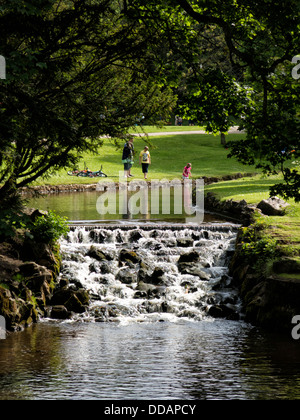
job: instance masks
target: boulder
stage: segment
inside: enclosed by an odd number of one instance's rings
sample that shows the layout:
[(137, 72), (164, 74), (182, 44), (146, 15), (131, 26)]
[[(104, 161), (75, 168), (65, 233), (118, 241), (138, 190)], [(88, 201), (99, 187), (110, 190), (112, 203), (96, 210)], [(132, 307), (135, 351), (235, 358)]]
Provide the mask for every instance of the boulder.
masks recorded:
[(77, 313), (83, 313), (86, 311), (86, 307), (81, 302), (78, 298), (76, 294), (72, 294), (65, 304), (66, 309), (69, 311), (71, 311)]
[(50, 305), (55, 306), (61, 306), (65, 307), (68, 311), (72, 311), (76, 313), (82, 313), (86, 311), (86, 307), (89, 303), (89, 296), (88, 292), (84, 289), (75, 290), (71, 287), (65, 286), (60, 289), (56, 290), (51, 300), (50, 301)]
[(37, 297), (41, 297), (45, 304), (52, 296), (51, 283), (53, 279), (53, 273), (45, 267), (39, 265), (34, 262), (27, 262), (20, 265), (19, 270), (20, 275), (24, 277), (24, 281), (27, 288), (31, 290), (35, 295)]
[(213, 317), (214, 318), (223, 318), (233, 320), (237, 320), (239, 319), (239, 315), (233, 307), (230, 307), (230, 305), (221, 304), (219, 305), (213, 305), (209, 308), (208, 313), (208, 315)]
[(56, 305), (52, 307), (50, 313), (50, 317), (53, 319), (70, 319), (72, 315), (73, 314), (69, 311), (68, 311), (66, 307), (62, 305)]
[(290, 205), (289, 204), (283, 200), (275, 196), (276, 197), (271, 197), (265, 200), (260, 201), (260, 202), (257, 206), (257, 208), (261, 210), (263, 214), (270, 216), (279, 216), (284, 214), (285, 212), (286, 207)]
[(180, 256), (178, 262), (179, 264), (183, 262), (195, 262), (199, 260), (199, 254), (195, 251), (190, 251), (192, 252), (185, 253), (181, 255)]
[(92, 245), (89, 250), (87, 254), (90, 257), (97, 260), (98, 261), (103, 261), (112, 260), (113, 258), (113, 257), (97, 248), (96, 246)]
[(115, 278), (124, 284), (129, 284), (133, 283), (137, 281), (137, 276), (136, 272), (127, 267), (124, 267), (120, 269)]
[(180, 247), (192, 247), (194, 242), (192, 238), (178, 238), (177, 241), (177, 246)]
[(198, 263), (187, 263), (183, 262), (178, 264), (178, 270), (179, 270), (181, 274), (186, 274), (190, 275), (197, 276), (202, 280), (209, 280), (211, 276), (210, 275), (210, 274), (204, 271), (202, 265)]
[(120, 262), (133, 263), (138, 263), (142, 260), (141, 259), (136, 253), (136, 252), (130, 250), (122, 249), (120, 252), (119, 256), (119, 260)]

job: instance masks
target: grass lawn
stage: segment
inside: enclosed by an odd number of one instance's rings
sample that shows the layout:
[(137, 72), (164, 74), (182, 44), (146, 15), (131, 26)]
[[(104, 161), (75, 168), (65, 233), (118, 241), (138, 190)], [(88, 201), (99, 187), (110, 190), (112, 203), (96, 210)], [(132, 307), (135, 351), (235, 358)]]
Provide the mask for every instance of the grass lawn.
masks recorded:
[[(247, 167), (238, 163), (235, 159), (227, 159), (228, 152), (220, 143), (220, 136), (216, 136), (209, 134), (178, 134), (176, 135), (167, 135), (157, 136), (149, 138), (151, 144), (150, 149), (152, 164), (149, 169), (149, 180), (154, 179), (168, 179), (181, 178), (182, 171), (184, 167), (188, 162), (192, 162), (192, 174), (194, 178), (227, 175), (237, 173), (256, 172), (255, 167)], [(118, 180), (120, 170), (123, 174), (123, 166), (121, 161), (122, 151), (122, 146), (119, 150), (109, 139), (105, 139), (103, 146), (99, 150), (99, 155), (94, 155), (84, 154), (78, 167), (83, 170), (85, 162), (90, 170), (98, 170), (103, 164), (103, 171), (113, 180)], [(39, 180), (39, 184), (56, 184), (85, 183), (91, 183), (91, 178), (72, 177), (67, 175), (67, 171), (63, 170), (58, 173), (47, 180)], [(139, 152), (145, 147), (145, 137), (137, 136), (134, 141), (134, 145), (136, 153), (135, 162), (131, 171), (135, 178), (142, 178), (141, 168), (138, 163), (138, 158)], [(242, 138), (244, 134), (231, 134), (227, 136), (229, 140)], [(98, 182), (100, 178), (96, 178), (92, 181)]]
[[(253, 177), (242, 178), (238, 180), (217, 183), (206, 186), (205, 192), (214, 192), (220, 198), (225, 200), (232, 199), (238, 201), (244, 199), (250, 204), (256, 204), (269, 197), (269, 187), (274, 184), (280, 182), (280, 176), (275, 176), (268, 178), (258, 175)], [(266, 218), (268, 226), (267, 233), (277, 240), (281, 248), (286, 255), (292, 256), (300, 258), (300, 203), (295, 203), (294, 200), (289, 200), (289, 205), (284, 216), (270, 216)]]

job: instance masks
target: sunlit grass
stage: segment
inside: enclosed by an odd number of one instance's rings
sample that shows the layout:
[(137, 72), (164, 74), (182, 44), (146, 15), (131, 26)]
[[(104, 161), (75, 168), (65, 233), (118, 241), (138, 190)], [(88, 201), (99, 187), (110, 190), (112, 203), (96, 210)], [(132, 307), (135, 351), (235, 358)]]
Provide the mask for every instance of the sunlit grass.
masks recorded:
[[(261, 175), (254, 176), (231, 181), (221, 182), (206, 186), (205, 192), (214, 192), (220, 199), (227, 200), (234, 200), (239, 201), (244, 199), (249, 204), (258, 204), (261, 200), (269, 198), (270, 194), (269, 190), (270, 186), (282, 181), (281, 176), (274, 176), (266, 178)], [(293, 200), (288, 200), (289, 206), (283, 216), (267, 216), (268, 231), (278, 242), (283, 252), (287, 255), (300, 256), (300, 203), (297, 203)]]
[[(184, 167), (188, 162), (192, 162), (192, 172), (193, 178), (211, 177), (239, 173), (256, 172), (255, 167), (245, 166), (240, 164), (234, 159), (227, 159), (228, 151), (221, 144), (220, 137), (208, 134), (181, 134), (177, 135), (167, 135), (157, 136), (149, 138), (152, 163), (149, 170), (149, 180), (154, 179), (168, 179), (181, 178), (182, 171)], [(110, 139), (105, 139), (103, 146), (99, 150), (98, 155), (84, 154), (78, 165), (79, 169), (83, 169), (85, 165), (90, 169), (94, 171), (103, 166), (103, 170), (108, 176), (114, 180), (119, 177), (119, 172), (124, 170), (121, 160), (122, 154), (122, 145), (118, 150)], [(99, 178), (92, 179), (73, 177), (68, 176), (66, 170), (62, 170), (47, 180), (39, 180), (39, 184), (61, 184), (98, 182)], [(142, 177), (141, 167), (139, 166), (138, 159), (139, 152), (144, 148), (146, 139), (139, 136), (134, 139), (134, 145), (136, 153), (135, 162), (132, 168), (132, 174), (138, 178)], [(243, 137), (243, 134), (229, 134), (227, 140), (235, 140)]]

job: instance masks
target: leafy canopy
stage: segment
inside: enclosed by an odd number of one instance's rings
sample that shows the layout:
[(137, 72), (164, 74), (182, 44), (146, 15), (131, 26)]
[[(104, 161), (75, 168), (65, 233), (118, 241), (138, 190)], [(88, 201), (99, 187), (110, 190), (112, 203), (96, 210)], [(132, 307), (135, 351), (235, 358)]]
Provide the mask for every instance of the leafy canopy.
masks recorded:
[(124, 137), (130, 127), (139, 122), (142, 115), (150, 120), (168, 116), (173, 102), (173, 95), (170, 89), (153, 75), (147, 65), (151, 53), (147, 47), (148, 39), (144, 33), (142, 25), (137, 25), (125, 18), (118, 1), (100, 0), (30, 0), (26, 1), (3, 1), (0, 7), (0, 50), (7, 63), (7, 79), (0, 82), (0, 185), (0, 199), (2, 206), (12, 198), (16, 189), (28, 185), (37, 179), (59, 169), (73, 166), (82, 151), (97, 152), (102, 143), (101, 136)]

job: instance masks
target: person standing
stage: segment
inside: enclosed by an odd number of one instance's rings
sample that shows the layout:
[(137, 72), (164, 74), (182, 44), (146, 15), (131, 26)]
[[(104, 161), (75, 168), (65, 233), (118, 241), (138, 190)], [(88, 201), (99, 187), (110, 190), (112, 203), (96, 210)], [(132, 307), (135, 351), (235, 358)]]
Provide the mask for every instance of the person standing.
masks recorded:
[(122, 158), (122, 162), (124, 165), (124, 177), (131, 177), (134, 175), (131, 175), (131, 169), (133, 162), (133, 157), (134, 149), (133, 142), (133, 138), (131, 138), (125, 144), (123, 149)]
[(149, 165), (151, 164), (151, 157), (148, 146), (145, 146), (143, 150), (140, 152), (139, 161), (140, 165), (142, 165), (142, 171), (144, 175), (144, 179), (147, 179)]
[(191, 171), (191, 167), (192, 167), (191, 163), (187, 163), (187, 165), (185, 166), (183, 170), (182, 179), (189, 179), (190, 176), (192, 176)]

